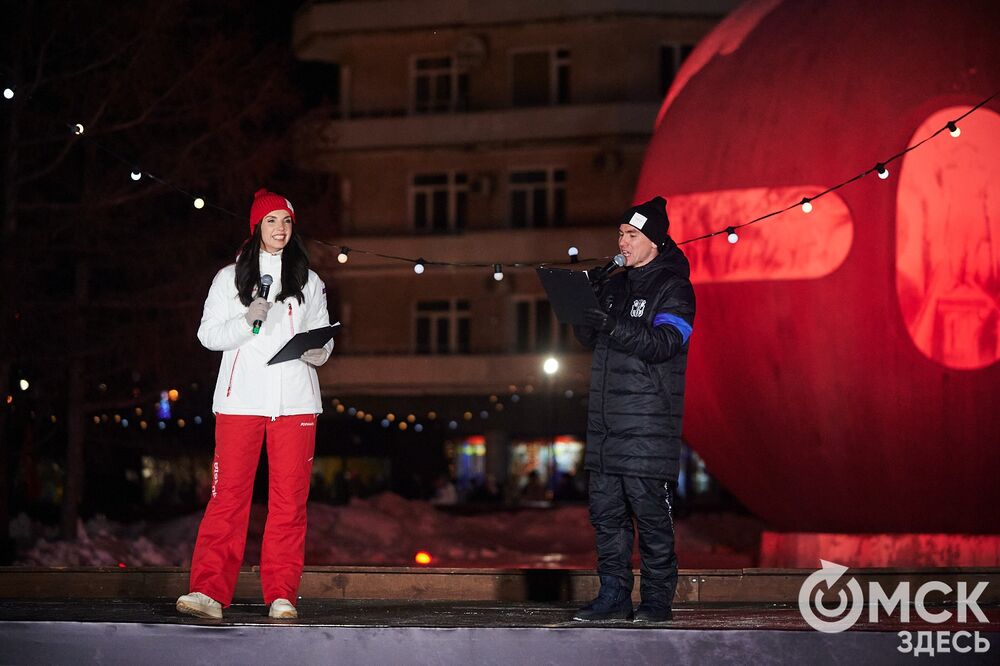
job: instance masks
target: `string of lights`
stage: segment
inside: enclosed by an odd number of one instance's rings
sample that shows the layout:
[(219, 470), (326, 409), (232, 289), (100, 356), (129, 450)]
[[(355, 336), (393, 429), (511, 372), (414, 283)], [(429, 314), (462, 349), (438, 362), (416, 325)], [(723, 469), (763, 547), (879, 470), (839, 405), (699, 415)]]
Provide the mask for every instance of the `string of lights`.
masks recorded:
[[(775, 217), (799, 206), (806, 215), (814, 209), (814, 203), (823, 197), (872, 174), (885, 181), (889, 176), (889, 165), (946, 131), (955, 139), (962, 133), (958, 123), (1000, 95), (998, 91), (973, 106), (967, 111), (918, 142), (887, 158), (877, 161), (874, 166), (818, 193), (744, 222), (681, 241), (676, 244), (683, 245), (708, 239), (725, 234), (729, 243), (734, 244), (739, 241), (739, 230)], [(485, 268), (490, 270), (495, 280), (500, 281), (504, 279), (504, 269), (537, 268), (541, 266), (554, 266), (604, 260), (608, 257), (579, 258), (577, 247), (568, 248), (569, 260), (547, 262), (517, 261), (464, 262), (460, 261), (430, 260), (423, 257), (408, 257), (389, 254), (334, 243), (313, 237), (312, 242), (332, 248), (338, 252), (337, 259), (340, 264), (346, 264), (351, 253), (361, 254), (388, 260), (412, 264), (414, 272), (419, 275), (424, 273), (428, 267), (463, 268)], [(130, 178), (134, 181), (140, 181), (144, 175), (158, 184), (191, 200), (193, 206), (200, 210), (207, 207), (237, 219), (242, 219), (241, 215), (225, 208), (206, 201), (204, 197), (197, 195), (140, 168), (136, 162), (120, 155), (92, 139), (99, 149), (123, 163), (129, 170)], [(69, 130), (79, 137), (86, 137), (86, 128), (80, 123), (68, 123)], [(14, 87), (5, 87), (3, 97), (7, 100), (15, 99)]]
[(740, 239), (735, 230), (758, 223), (798, 207), (806, 214), (810, 213), (814, 209), (813, 202), (824, 196), (842, 188), (871, 174), (876, 174), (879, 179), (886, 180), (889, 176), (887, 165), (900, 159), (908, 153), (916, 149), (945, 131), (953, 138), (958, 138), (961, 134), (958, 123), (998, 96), (999, 90), (978, 103), (957, 118), (948, 121), (940, 128), (920, 141), (885, 159), (877, 162), (874, 166), (844, 181), (810, 197), (804, 197), (800, 201), (783, 208), (758, 217), (741, 224), (729, 226), (722, 230), (715, 231), (677, 243), (681, 245), (707, 239), (725, 233), (729, 242), (734, 245)]
[[(921, 140), (886, 158), (876, 162), (874, 166), (820, 192), (742, 223), (683, 240), (677, 245), (684, 245), (724, 234), (730, 244), (739, 242), (738, 230), (768, 220), (798, 207), (805, 214), (812, 212), (815, 203), (823, 197), (871, 175), (886, 181), (890, 175), (889, 166), (946, 131), (953, 139), (961, 136), (960, 122), (996, 98), (998, 92), (984, 99)], [(568, 248), (568, 261), (534, 262), (528, 261), (498, 262), (471, 262), (436, 260), (401, 256), (333, 243), (320, 239), (309, 239), (318, 244), (333, 248), (337, 253), (337, 262), (346, 264), (352, 253), (411, 264), (415, 273), (422, 274), (430, 267), (489, 269), (496, 281), (504, 280), (504, 269), (536, 268), (545, 265), (562, 265), (604, 260), (606, 256), (580, 259), (577, 247)], [(334, 399), (332, 403), (337, 415), (373, 423), (377, 420), (384, 429), (392, 427), (418, 433), (435, 421), (454, 431), (460, 423), (490, 417), (490, 410), (468, 407), (459, 414), (443, 415), (440, 410), (431, 410), (423, 418), (411, 413), (398, 420), (390, 409), (380, 419), (374, 413)], [(132, 181), (139, 182), (145, 177), (163, 188), (189, 199), (196, 210), (209, 209), (241, 221), (244, 216), (206, 200), (203, 196), (185, 189), (142, 168), (137, 162), (114, 151), (87, 135), (82, 123), (66, 123), (71, 134), (93, 143), (95, 148), (119, 162), (126, 168)], [(141, 408), (137, 407), (137, 423), (144, 431), (148, 425), (164, 431), (171, 419), (154, 418), (148, 421), (142, 417)], [(490, 398), (492, 409), (497, 412), (504, 410), (504, 403), (493, 394)], [(130, 425), (127, 417), (115, 414), (113, 423), (126, 428)], [(112, 422), (112, 418), (103, 414), (93, 416), (95, 425)], [(2, 93), (4, 100), (14, 100), (16, 90), (7, 86)], [(513, 388), (506, 401), (516, 404), (521, 397)], [(177, 427), (184, 428), (188, 423), (183, 419), (176, 419)], [(202, 418), (196, 415), (190, 422), (200, 426)], [(13, 396), (7, 396), (7, 405), (12, 402)], [(566, 391), (567, 397), (572, 398), (572, 391)]]
[[(436, 425), (446, 431), (457, 431), (463, 423), (482, 422), (498, 416), (522, 403), (523, 396), (530, 396), (537, 391), (531, 383), (520, 387), (512, 385), (504, 397), (494, 393), (486, 398), (470, 399), (463, 409), (434, 408), (418, 413), (411, 409), (362, 409), (355, 402), (332, 398), (329, 403), (336, 417), (346, 420), (355, 420), (389, 429), (419, 433)], [(169, 398), (165, 398), (150, 410), (137, 405), (122, 412), (93, 414), (90, 419), (95, 427), (114, 425), (124, 430), (137, 427), (140, 431), (160, 432), (182, 430), (190, 426), (202, 426), (206, 421), (200, 414), (186, 417), (172, 414), (168, 404), (178, 400), (177, 391), (171, 390)], [(573, 400), (578, 394), (571, 389), (553, 391), (567, 400)], [(54, 425), (57, 420), (53, 414), (51, 420)]]

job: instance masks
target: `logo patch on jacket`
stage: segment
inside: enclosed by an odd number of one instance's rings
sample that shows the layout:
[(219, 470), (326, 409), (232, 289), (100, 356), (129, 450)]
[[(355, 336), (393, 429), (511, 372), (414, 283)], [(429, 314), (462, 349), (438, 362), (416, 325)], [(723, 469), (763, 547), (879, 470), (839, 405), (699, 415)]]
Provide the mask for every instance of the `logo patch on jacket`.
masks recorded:
[(631, 309), (631, 313), (630, 313), (632, 317), (642, 317), (646, 303), (646, 299), (636, 299), (633, 303)]

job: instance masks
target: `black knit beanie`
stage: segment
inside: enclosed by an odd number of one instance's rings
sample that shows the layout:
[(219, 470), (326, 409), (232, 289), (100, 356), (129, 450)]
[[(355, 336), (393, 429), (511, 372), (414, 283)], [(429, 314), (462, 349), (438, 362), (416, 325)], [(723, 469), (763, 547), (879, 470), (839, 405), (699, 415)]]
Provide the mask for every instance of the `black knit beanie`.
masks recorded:
[(662, 197), (658, 196), (646, 202), (628, 209), (620, 219), (619, 224), (629, 224), (637, 228), (660, 249), (666, 241), (669, 225), (669, 221), (666, 210), (666, 200)]

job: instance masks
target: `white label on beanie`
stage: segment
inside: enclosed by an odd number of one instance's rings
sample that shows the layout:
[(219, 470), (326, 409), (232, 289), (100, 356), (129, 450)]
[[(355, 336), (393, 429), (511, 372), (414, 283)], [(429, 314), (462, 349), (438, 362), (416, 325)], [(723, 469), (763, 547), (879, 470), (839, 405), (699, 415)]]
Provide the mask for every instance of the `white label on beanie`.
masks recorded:
[(633, 214), (633, 215), (629, 222), (630, 225), (634, 226), (639, 229), (642, 230), (648, 218), (637, 212)]
[(294, 213), (294, 210), (291, 203), (286, 198), (285, 201), (287, 207), (289, 211)]

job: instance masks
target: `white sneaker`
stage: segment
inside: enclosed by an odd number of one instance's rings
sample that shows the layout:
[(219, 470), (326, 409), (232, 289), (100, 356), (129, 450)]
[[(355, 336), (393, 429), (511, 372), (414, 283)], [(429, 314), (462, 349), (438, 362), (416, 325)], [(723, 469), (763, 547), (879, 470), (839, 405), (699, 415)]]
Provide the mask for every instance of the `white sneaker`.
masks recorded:
[(298, 616), (296, 608), (287, 599), (281, 598), (277, 598), (270, 604), (269, 617), (276, 619), (296, 619)]
[(178, 598), (176, 605), (177, 611), (197, 617), (212, 619), (222, 619), (222, 607), (220, 603), (200, 592), (192, 592)]

